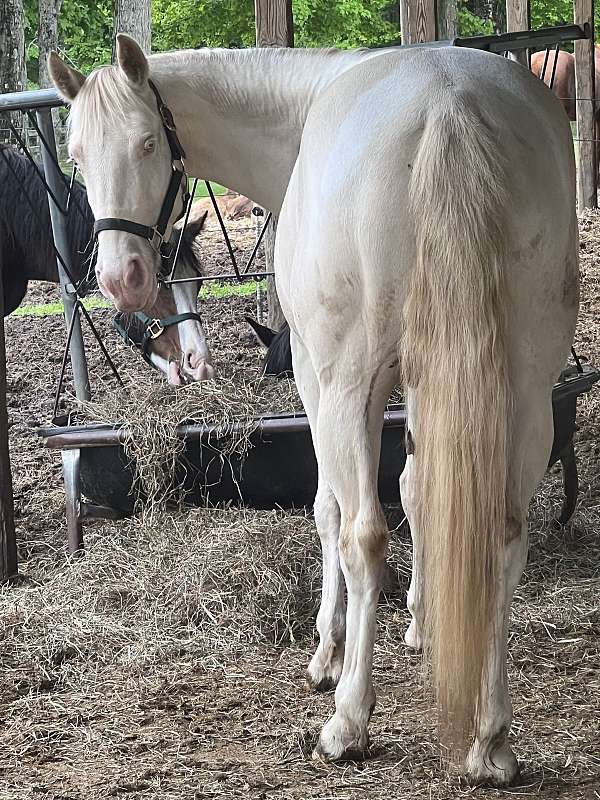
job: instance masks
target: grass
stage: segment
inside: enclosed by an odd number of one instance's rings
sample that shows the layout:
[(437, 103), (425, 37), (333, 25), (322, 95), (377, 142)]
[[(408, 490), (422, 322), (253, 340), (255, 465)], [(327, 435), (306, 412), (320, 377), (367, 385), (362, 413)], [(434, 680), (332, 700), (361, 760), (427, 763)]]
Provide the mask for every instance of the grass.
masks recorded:
[[(198, 199), (208, 197), (208, 192), (204, 180), (198, 180), (198, 181), (194, 195), (194, 199)], [(229, 190), (217, 183), (211, 181), (211, 186), (215, 195), (218, 196), (224, 194)], [(188, 180), (190, 191), (193, 184), (193, 177)]]
[[(243, 297), (256, 293), (258, 281), (250, 281), (239, 285), (221, 284), (215, 283), (200, 289), (200, 299), (215, 298), (219, 299), (235, 296)], [(43, 317), (64, 314), (64, 308), (63, 303), (59, 301), (54, 303), (26, 305), (18, 307), (11, 316), (24, 316)], [(83, 303), (87, 310), (112, 308), (112, 304), (107, 300), (92, 297), (84, 299)], [(266, 288), (266, 282), (260, 281), (261, 288)]]

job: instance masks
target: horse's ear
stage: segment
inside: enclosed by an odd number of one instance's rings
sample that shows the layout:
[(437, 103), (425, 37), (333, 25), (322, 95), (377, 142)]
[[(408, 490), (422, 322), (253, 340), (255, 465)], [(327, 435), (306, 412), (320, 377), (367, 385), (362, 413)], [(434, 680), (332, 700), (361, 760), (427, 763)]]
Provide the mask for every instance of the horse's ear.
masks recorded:
[(125, 77), (130, 83), (136, 86), (141, 86), (147, 81), (149, 73), (148, 61), (143, 51), (137, 42), (131, 37), (125, 34), (119, 33), (116, 38), (116, 53), (118, 66)]
[(189, 221), (184, 230), (184, 237), (187, 242), (191, 244), (198, 235), (199, 235), (203, 228), (208, 214), (206, 209), (201, 216), (196, 219)]
[(48, 58), (48, 68), (50, 77), (56, 89), (64, 100), (69, 103), (73, 101), (86, 80), (85, 76), (65, 63), (56, 51), (50, 51)]
[(245, 320), (252, 330), (256, 339), (261, 346), (268, 349), (276, 336), (276, 332), (269, 328), (260, 324), (250, 316), (245, 316)]

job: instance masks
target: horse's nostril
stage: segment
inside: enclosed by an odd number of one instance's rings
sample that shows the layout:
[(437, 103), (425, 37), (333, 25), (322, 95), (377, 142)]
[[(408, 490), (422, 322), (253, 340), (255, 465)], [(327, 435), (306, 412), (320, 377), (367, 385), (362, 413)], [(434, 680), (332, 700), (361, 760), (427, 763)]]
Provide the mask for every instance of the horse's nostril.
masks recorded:
[(124, 269), (123, 276), (123, 283), (126, 288), (133, 290), (143, 287), (144, 283), (144, 269), (140, 257), (136, 256), (129, 257), (129, 259)]

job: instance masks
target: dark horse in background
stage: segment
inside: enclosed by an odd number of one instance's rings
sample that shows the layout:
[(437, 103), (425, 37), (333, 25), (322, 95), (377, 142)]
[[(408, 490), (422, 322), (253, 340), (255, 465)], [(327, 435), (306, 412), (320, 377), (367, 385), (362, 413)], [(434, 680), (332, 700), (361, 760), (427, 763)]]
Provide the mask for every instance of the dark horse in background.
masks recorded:
[[(53, 239), (47, 194), (44, 185), (31, 161), (11, 147), (0, 144), (0, 259), (4, 297), (4, 316), (12, 313), (22, 302), (30, 280), (58, 283), (58, 271)], [(71, 261), (72, 278), (79, 286), (83, 294), (96, 287), (92, 253), (93, 216), (87, 201), (85, 188), (75, 181), (67, 215), (67, 232)], [(177, 325), (165, 329), (164, 335), (149, 341), (149, 354), (156, 366), (167, 372), (168, 365), (181, 356), (181, 346)], [(186, 226), (180, 247), (179, 262), (182, 273), (201, 274), (201, 266), (193, 244), (204, 223), (204, 216)], [(148, 317), (162, 319), (175, 316), (182, 311), (177, 307), (172, 290), (162, 287), (155, 306), (147, 310)], [(131, 318), (125, 321), (132, 340), (136, 341), (141, 333), (138, 320)], [(180, 231), (173, 231), (172, 242), (176, 242)], [(201, 324), (192, 322), (186, 324), (196, 324), (201, 333)]]

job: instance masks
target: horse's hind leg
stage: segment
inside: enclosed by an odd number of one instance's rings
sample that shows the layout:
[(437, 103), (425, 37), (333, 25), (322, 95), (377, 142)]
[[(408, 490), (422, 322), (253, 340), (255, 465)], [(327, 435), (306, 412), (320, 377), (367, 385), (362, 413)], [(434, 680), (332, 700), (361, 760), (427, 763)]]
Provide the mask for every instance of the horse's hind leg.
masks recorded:
[[(378, 382), (377, 375), (356, 384), (351, 364), (346, 370), (341, 366), (336, 372), (337, 385), (328, 385), (321, 393), (317, 426), (318, 455), (320, 467), (329, 482), (338, 501), (341, 513), (340, 558), (348, 593), (346, 623), (346, 642), (342, 674), (335, 694), (336, 712), (323, 728), (315, 756), (333, 759), (364, 752), (368, 745), (368, 724), (375, 702), (375, 695), (372, 683), (372, 664), (377, 604), (380, 591), (388, 539), (387, 525), (378, 499), (377, 480), (384, 407), (391, 387)], [(350, 385), (342, 385), (345, 376), (354, 382)]]
[(553, 437), (553, 427), (550, 386), (544, 394), (538, 387), (526, 386), (519, 392), (515, 405), (512, 454), (510, 463), (509, 490), (510, 511), (512, 518), (508, 520), (504, 560), (500, 571), (496, 605), (496, 623), (490, 642), (476, 725), (475, 738), (467, 757), (466, 770), (468, 778), (474, 783), (491, 783), (497, 786), (511, 783), (518, 771), (518, 765), (507, 739), (512, 720), (512, 707), (509, 695), (507, 668), (507, 648), (508, 628), (512, 598), (526, 564), (528, 539), (526, 518), (530, 500), (545, 473)]
[[(318, 647), (308, 667), (308, 681), (319, 692), (335, 687), (341, 674), (344, 654), (345, 626), (345, 614), (344, 583), (340, 565), (338, 546), (340, 523), (340, 514), (337, 500), (319, 468), (318, 488), (314, 504), (315, 523), (322, 547), (323, 571), (322, 596), (316, 624), (320, 639)], [(316, 431), (320, 391), (318, 381), (308, 353), (302, 343), (292, 333), (291, 341), (296, 382), (312, 431)], [(313, 442), (317, 453), (316, 436), (313, 432)]]

